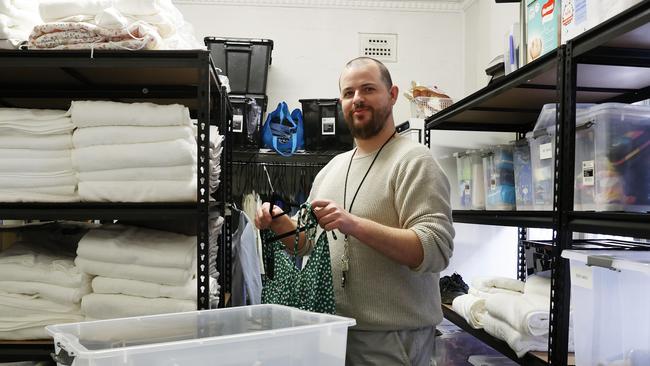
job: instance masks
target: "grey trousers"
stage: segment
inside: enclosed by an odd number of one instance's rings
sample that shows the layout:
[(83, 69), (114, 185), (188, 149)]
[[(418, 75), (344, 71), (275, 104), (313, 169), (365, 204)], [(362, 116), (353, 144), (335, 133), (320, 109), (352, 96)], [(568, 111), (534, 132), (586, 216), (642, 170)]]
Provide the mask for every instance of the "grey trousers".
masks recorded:
[(345, 366), (351, 366), (379, 365), (386, 366), (398, 365), (411, 366), (429, 366), (434, 353), (435, 343), (435, 326), (411, 330), (389, 331), (364, 331), (348, 330)]

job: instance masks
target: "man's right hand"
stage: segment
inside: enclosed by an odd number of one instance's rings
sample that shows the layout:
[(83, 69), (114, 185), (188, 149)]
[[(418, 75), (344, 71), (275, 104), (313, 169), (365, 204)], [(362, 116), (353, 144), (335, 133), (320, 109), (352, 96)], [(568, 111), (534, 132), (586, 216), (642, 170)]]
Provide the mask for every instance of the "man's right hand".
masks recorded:
[(270, 208), (271, 204), (268, 202), (264, 202), (262, 206), (258, 208), (255, 219), (255, 223), (256, 227), (260, 230), (269, 229), (271, 226), (272, 220), (272, 216), (274, 216), (283, 213), (282, 209), (278, 206), (274, 205), (271, 215)]

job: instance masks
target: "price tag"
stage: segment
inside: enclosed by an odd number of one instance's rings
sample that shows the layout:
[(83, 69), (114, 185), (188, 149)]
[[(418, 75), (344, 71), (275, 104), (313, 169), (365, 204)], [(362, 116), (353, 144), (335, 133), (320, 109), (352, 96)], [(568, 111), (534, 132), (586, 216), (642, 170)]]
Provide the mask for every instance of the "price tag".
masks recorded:
[(233, 115), (233, 120), (232, 131), (235, 132), (242, 133), (243, 131), (243, 126), (244, 116), (242, 115)]
[(582, 173), (583, 185), (586, 186), (594, 186), (594, 180), (595, 182), (594, 175), (594, 160), (589, 160), (591, 161), (583, 161), (582, 164)]
[(571, 268), (571, 281), (572, 285), (573, 285), (588, 289), (593, 289), (593, 268), (589, 266), (579, 264), (573, 268)]
[(553, 155), (553, 144), (551, 143), (546, 143), (539, 146), (540, 154), (540, 160), (552, 159)]
[(336, 127), (335, 118), (333, 117), (325, 117), (327, 118), (322, 118), (322, 135), (335, 135), (336, 133)]

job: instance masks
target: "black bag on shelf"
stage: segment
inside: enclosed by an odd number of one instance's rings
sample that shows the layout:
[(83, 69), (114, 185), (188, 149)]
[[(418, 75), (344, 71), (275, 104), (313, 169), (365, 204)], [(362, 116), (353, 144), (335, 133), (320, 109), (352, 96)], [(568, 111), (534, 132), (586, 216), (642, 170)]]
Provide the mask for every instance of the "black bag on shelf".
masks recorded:
[(352, 149), (353, 143), (353, 138), (345, 122), (339, 99), (299, 99), (302, 106), (303, 117), (305, 129), (305, 149), (308, 151), (325, 151), (329, 150), (340, 151), (346, 151)]
[(236, 95), (230, 94), (229, 98), (233, 109), (232, 142), (235, 149), (259, 149), (261, 145), (260, 132), (261, 126), (267, 106), (268, 98), (266, 95)]

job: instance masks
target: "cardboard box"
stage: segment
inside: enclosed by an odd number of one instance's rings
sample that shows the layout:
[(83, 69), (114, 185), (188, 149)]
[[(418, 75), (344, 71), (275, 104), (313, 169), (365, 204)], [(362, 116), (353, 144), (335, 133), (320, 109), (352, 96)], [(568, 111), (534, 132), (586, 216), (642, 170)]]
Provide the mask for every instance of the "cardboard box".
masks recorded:
[(560, 24), (561, 0), (526, 0), (526, 26), (527, 56), (527, 63), (535, 60), (543, 55), (556, 49), (560, 43)]

